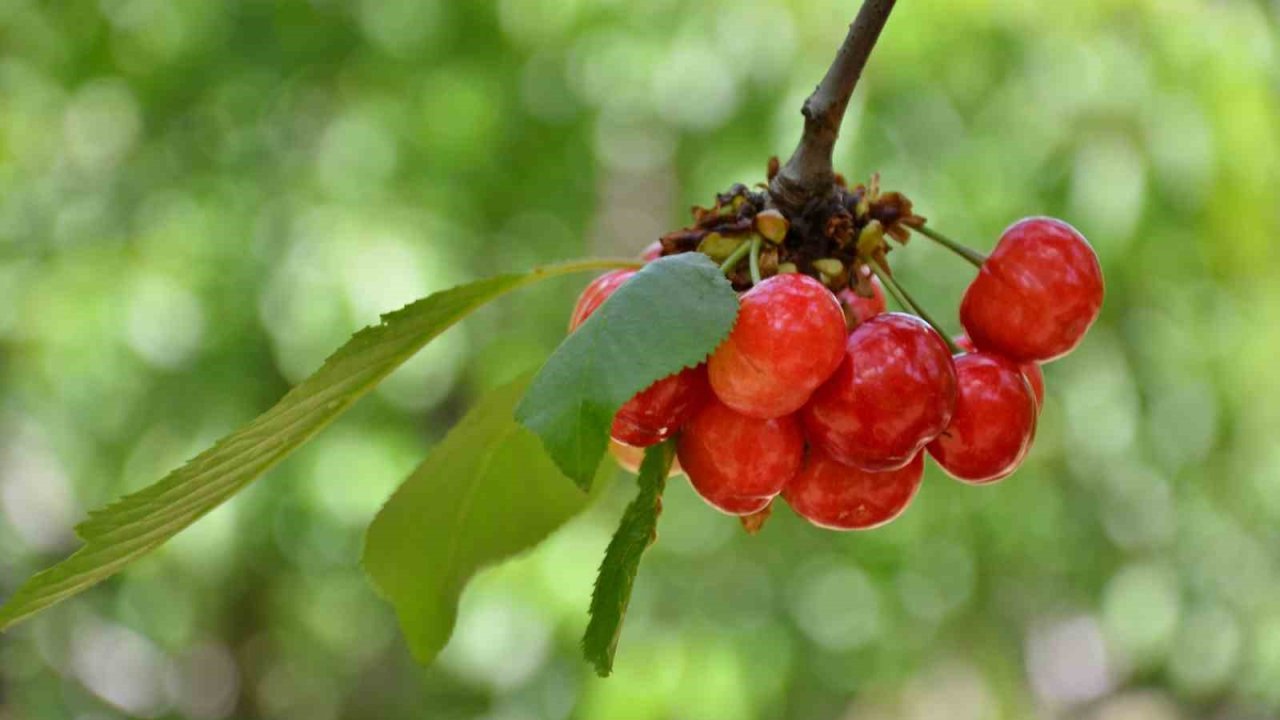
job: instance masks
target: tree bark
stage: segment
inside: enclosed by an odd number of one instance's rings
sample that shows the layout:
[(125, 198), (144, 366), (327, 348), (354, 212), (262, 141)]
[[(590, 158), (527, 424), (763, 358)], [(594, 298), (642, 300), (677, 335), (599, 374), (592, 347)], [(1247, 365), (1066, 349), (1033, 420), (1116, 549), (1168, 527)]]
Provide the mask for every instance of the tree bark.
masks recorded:
[(897, 0), (864, 0), (835, 59), (821, 82), (804, 103), (802, 110), (805, 119), (803, 135), (794, 153), (770, 183), (769, 192), (774, 204), (788, 214), (797, 213), (814, 200), (827, 197), (834, 192), (835, 175), (832, 162), (833, 150), (848, 103), (871, 52)]

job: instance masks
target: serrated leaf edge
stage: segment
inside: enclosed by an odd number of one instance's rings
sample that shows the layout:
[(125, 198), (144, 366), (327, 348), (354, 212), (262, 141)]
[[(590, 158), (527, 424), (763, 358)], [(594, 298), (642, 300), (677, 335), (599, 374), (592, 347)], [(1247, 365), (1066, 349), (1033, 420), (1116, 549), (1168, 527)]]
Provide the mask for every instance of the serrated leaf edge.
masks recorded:
[[(231, 433), (159, 481), (90, 513), (75, 529), (86, 544), (64, 560), (33, 575), (0, 606), (0, 632), (33, 615), (112, 576), (130, 562), (151, 551), (234, 495), (313, 437), (417, 351), (479, 307), (503, 295), (546, 278), (583, 271), (636, 266), (636, 261), (604, 259), (568, 262), (537, 268), (523, 275), (504, 274), (443, 290), (381, 316), (380, 323), (361, 329), (325, 360), (320, 369), (287, 393), (272, 408)], [(200, 482), (200, 478), (243, 461), (244, 453), (221, 459), (210, 468), (199, 467), (236, 444), (248, 441), (266, 425), (297, 412), (299, 417), (270, 433), (279, 437), (309, 418), (316, 426), (290, 440), (259, 439), (245, 453), (259, 448), (263, 442), (279, 444), (278, 450), (246, 462), (242, 473)], [(339, 365), (373, 345), (375, 353), (361, 362), (370, 364), (334, 381), (324, 376), (336, 372)], [(310, 383), (333, 382), (314, 397), (290, 404)], [(452, 294), (461, 307), (451, 315), (448, 304), (432, 309), (433, 300), (441, 303)], [(442, 324), (432, 325), (431, 310), (446, 316)], [(96, 557), (118, 553), (119, 557), (101, 563)], [(413, 324), (429, 323), (415, 338)], [(388, 342), (386, 351), (377, 352), (377, 343)], [(180, 499), (176, 504), (168, 501), (176, 494)], [(411, 317), (419, 311), (424, 317)]]

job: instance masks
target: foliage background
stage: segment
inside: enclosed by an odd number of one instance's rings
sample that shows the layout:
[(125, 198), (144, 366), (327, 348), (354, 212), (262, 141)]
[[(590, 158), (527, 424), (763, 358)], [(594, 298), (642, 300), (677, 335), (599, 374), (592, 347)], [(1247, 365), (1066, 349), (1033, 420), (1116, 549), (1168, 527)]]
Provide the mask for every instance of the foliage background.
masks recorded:
[[(1280, 371), (1273, 357), (1280, 346), (1280, 72), (1276, 2), (1163, 0), (912, 0), (896, 10), (854, 101), (837, 162), (853, 179), (877, 170), (941, 228), (986, 248), (1010, 220), (1039, 212), (1067, 217), (1093, 240), (1108, 275), (1108, 306), (1083, 348), (1048, 369), (1049, 396), (1031, 461), (1011, 481), (980, 491), (931, 472), (915, 505), (898, 523), (872, 534), (836, 535), (807, 528), (783, 509), (756, 539), (702, 505), (682, 481), (670, 485), (658, 543), (644, 562), (612, 680), (596, 680), (576, 651), (594, 570), (631, 486), (626, 482), (538, 551), (481, 577), (465, 597), (457, 635), (436, 666), (417, 669), (357, 565), (363, 528), (392, 489), (482, 390), (536, 365), (558, 343), (579, 279), (527, 291), (454, 329), (318, 440), (246, 493), (122, 576), (0, 638), (0, 719), (143, 718), (1087, 718), (1099, 720), (1274, 717), (1280, 710)], [(180, 3), (158, 0), (0, 2), (0, 595), (75, 547), (69, 527), (88, 509), (150, 482), (270, 404), (376, 313), (464, 280), (587, 252), (630, 255), (732, 182), (761, 180), (768, 155), (789, 153), (799, 132), (798, 106), (827, 64), (857, 3), (808, 1), (436, 0)], [(904, 281), (950, 324), (969, 269), (920, 240), (894, 257)]]

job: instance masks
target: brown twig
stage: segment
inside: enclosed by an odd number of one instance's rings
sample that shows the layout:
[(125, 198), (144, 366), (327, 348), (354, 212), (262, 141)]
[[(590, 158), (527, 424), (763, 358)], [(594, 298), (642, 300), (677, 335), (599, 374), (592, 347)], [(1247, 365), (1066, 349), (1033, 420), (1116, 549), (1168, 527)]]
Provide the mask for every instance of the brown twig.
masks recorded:
[(773, 203), (786, 212), (798, 212), (813, 199), (827, 196), (835, 190), (835, 176), (832, 163), (833, 151), (843, 117), (851, 96), (869, 56), (897, 0), (864, 0), (862, 5), (835, 59), (821, 82), (805, 102), (802, 110), (805, 120), (803, 135), (795, 152), (770, 183), (769, 190)]

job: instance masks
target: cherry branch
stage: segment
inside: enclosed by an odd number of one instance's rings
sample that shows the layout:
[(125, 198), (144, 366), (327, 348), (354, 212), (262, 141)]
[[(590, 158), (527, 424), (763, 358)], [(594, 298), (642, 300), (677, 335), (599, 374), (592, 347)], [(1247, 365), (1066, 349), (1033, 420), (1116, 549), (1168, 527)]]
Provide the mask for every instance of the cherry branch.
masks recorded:
[(805, 120), (803, 135), (794, 153), (770, 183), (769, 191), (775, 205), (785, 210), (799, 211), (812, 199), (824, 197), (833, 192), (835, 179), (832, 156), (842, 120), (856, 84), (894, 5), (897, 0), (865, 0), (832, 64), (821, 82), (805, 102), (802, 110)]

